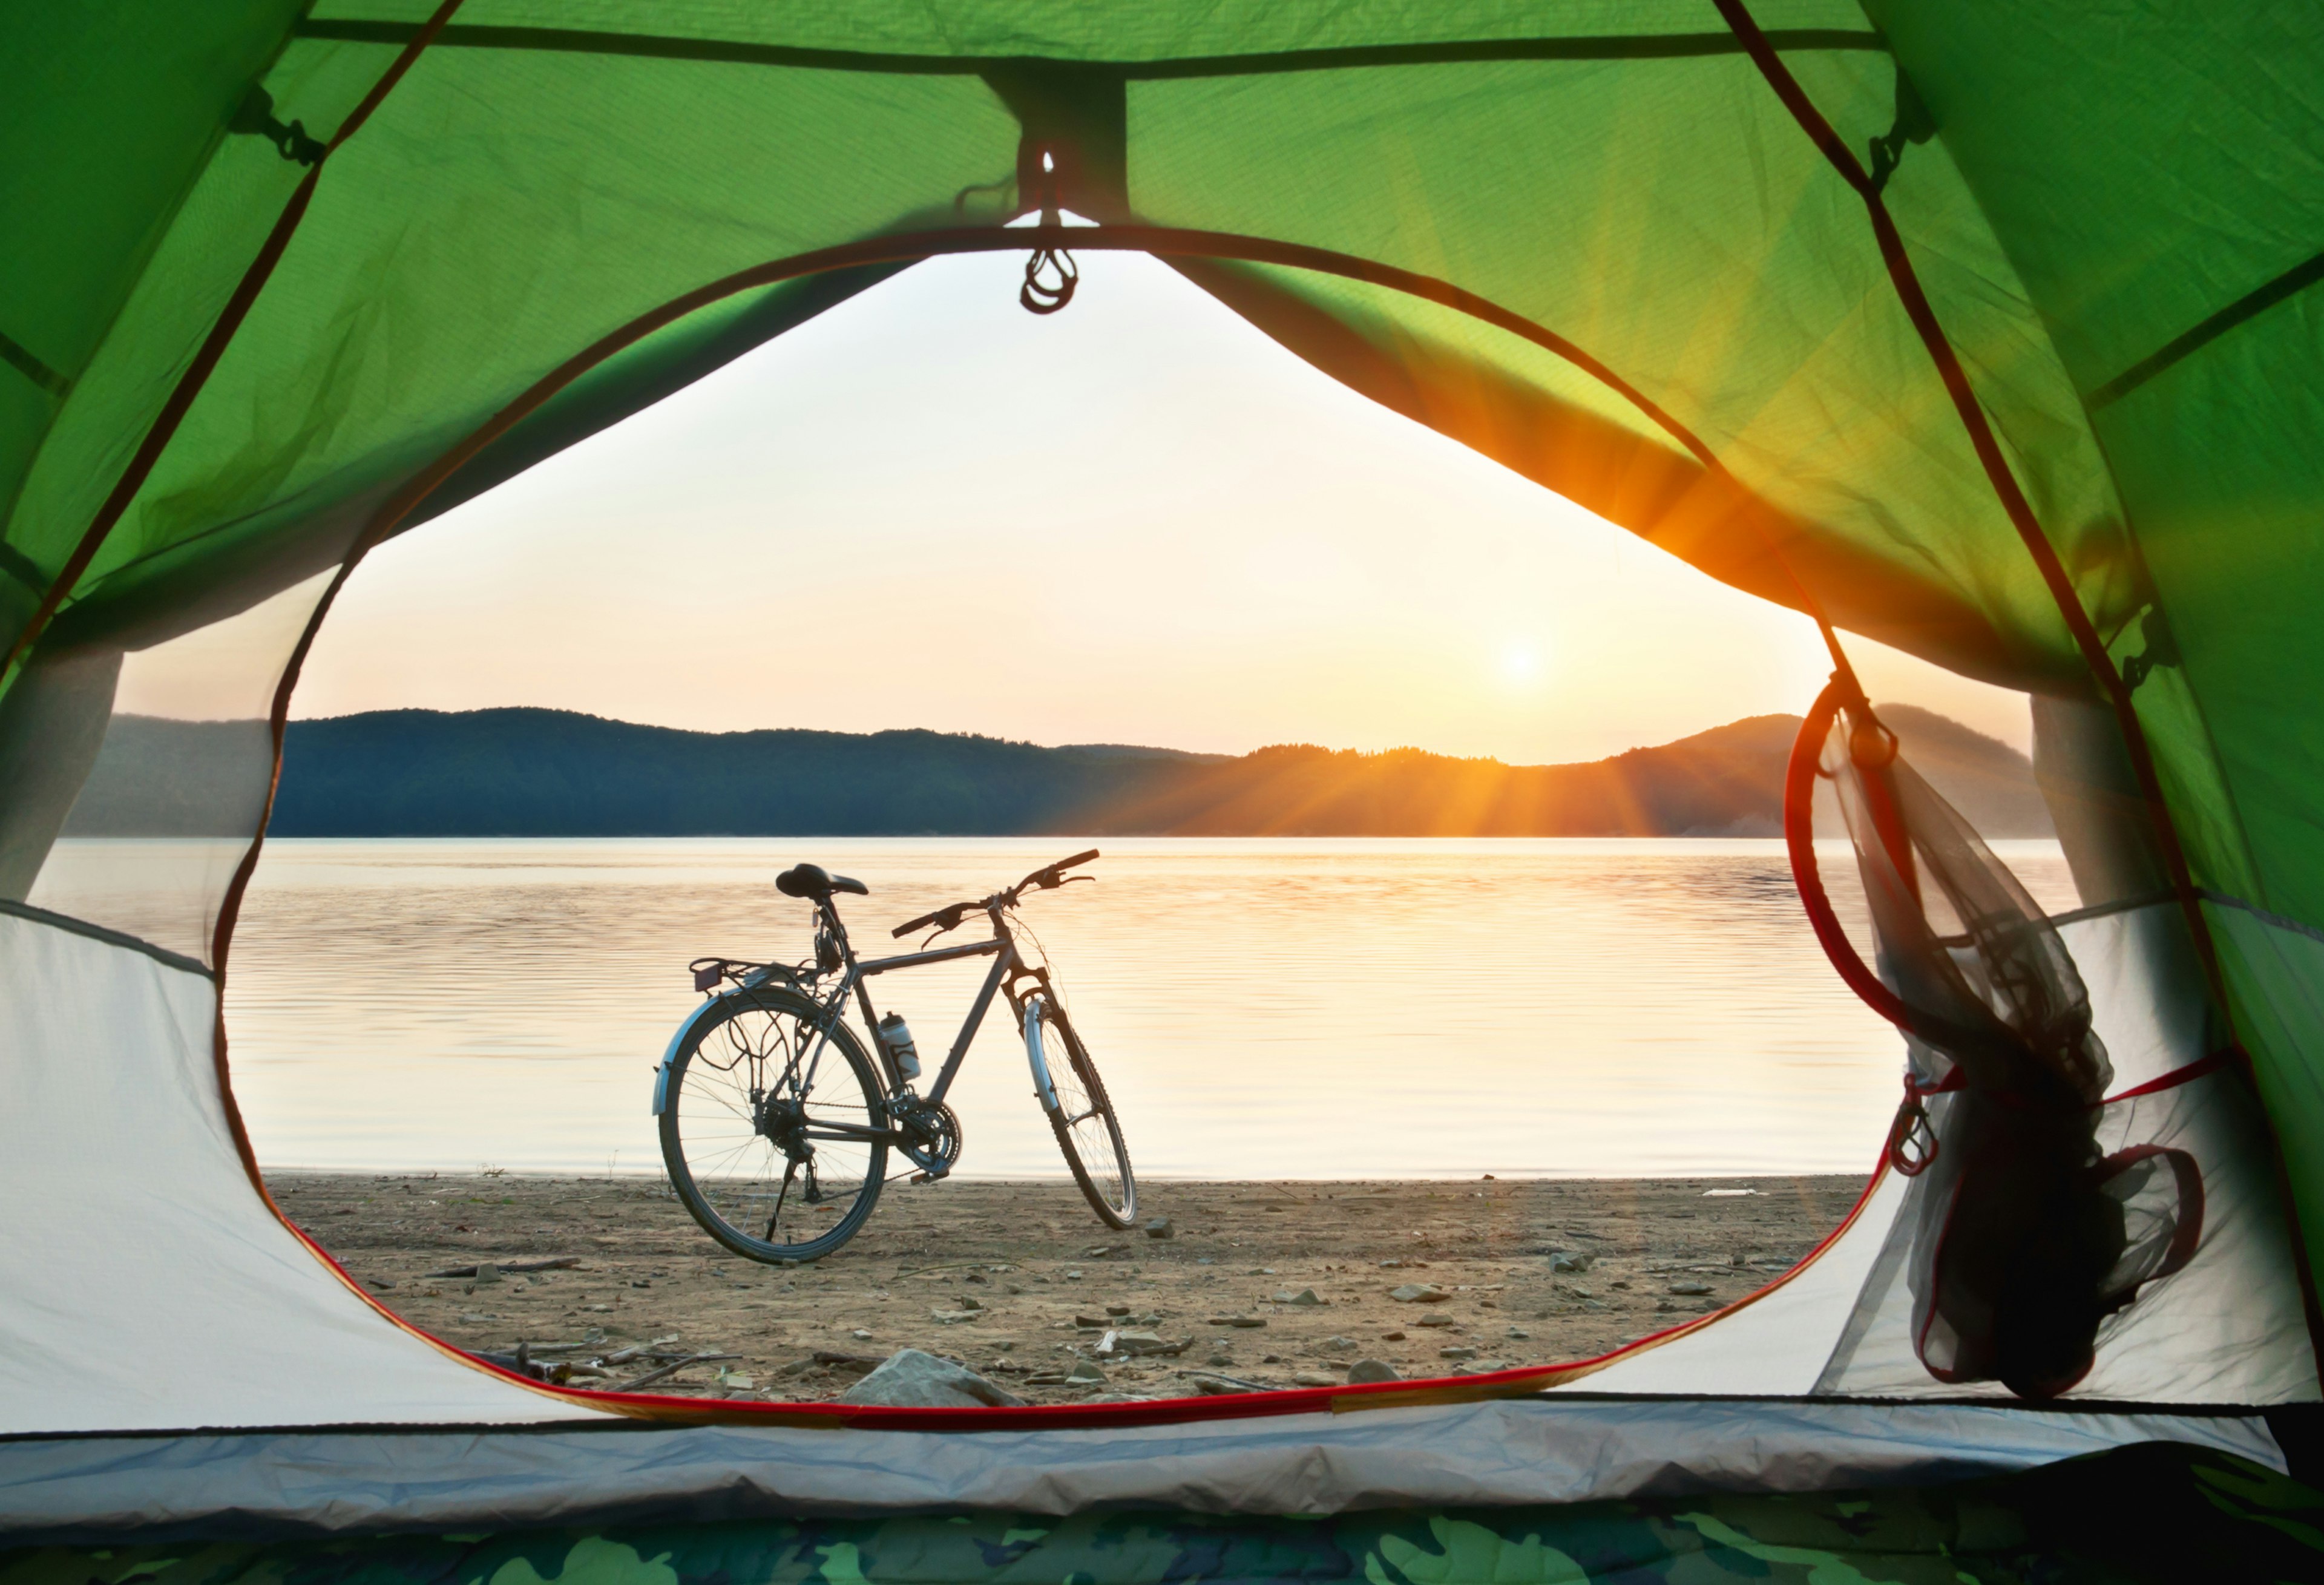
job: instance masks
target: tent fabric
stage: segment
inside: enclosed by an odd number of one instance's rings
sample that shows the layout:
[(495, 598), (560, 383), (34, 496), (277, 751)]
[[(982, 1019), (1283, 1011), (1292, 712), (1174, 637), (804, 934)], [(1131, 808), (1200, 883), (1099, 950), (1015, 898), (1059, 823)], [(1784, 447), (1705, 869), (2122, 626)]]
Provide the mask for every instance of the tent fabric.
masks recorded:
[[(1006, 221), (1056, 207), (1141, 237), (1231, 309), (1331, 374), (1728, 580), (1969, 675), (2036, 694), (2042, 775), (2090, 917), (2067, 927), (2118, 1075), (2232, 1055), (2221, 1073), (2104, 1120), (2137, 1142), (2189, 1141), (2214, 1212), (2195, 1259), (2109, 1322), (2083, 1396), (2241, 1406), (2313, 1398), (2324, 1189), (2324, 842), (2313, 813), (2324, 740), (2301, 722), (2324, 653), (2312, 605), (2324, 439), (2322, 30), (2302, 8), (2144, 0), (2102, 14), (1977, 0), (1546, 0), (1542, 5), (1075, 5), (1064, 0), (857, 0), (813, 8), (727, 0), (233, 0), (152, 22), (126, 0), (97, 0), (27, 18), (0, 70), (0, 177), (14, 226), (0, 287), (0, 1000), (15, 1109), (0, 1127), (5, 1430), (25, 1434), (266, 1425), (611, 1423), (613, 1408), (499, 1378), (393, 1323), (273, 1216), (235, 1123), (217, 1000), (300, 658), (347, 570), (370, 545), (502, 480), (938, 248), (1032, 245)], [(1886, 1182), (1823, 1255), (1751, 1305), (1567, 1376), (1596, 1391), (1919, 1396), (1891, 1240), (1904, 1189)], [(60, 836), (106, 794), (87, 782), (123, 675), (188, 675), (226, 665), (250, 724), (233, 765), (151, 767), (204, 806), (191, 828)], [(1784, 1462), (1747, 1415), (1730, 1439)]]
[(1442, 1505), (1479, 1507), (1733, 1490), (1790, 1492), (1917, 1485), (1999, 1474), (2152, 1442), (2213, 1450), (2282, 1472), (2282, 1451), (2264, 1418), (2126, 1412), (2029, 1413), (1983, 1405), (1558, 1399), (1087, 1431), (839, 1431), (729, 1426), (683, 1429), (412, 1427), (392, 1436), (322, 1431), (0, 1440), (0, 1539), (133, 1537), (141, 1531), (281, 1534), (589, 1524), (644, 1516), (703, 1522), (767, 1516), (993, 1511), (1052, 1517), (1133, 1506), (1190, 1514), (1308, 1515)]
[[(144, 31), (119, 6), (75, 7), (10, 60), (11, 214), (75, 217), (26, 227), (9, 273), (9, 420), (0, 436), (9, 621), (18, 639), (302, 181), (312, 188), (282, 256), (143, 484), (60, 603), (60, 629), (102, 630), (111, 607), (194, 589), (221, 560), (289, 555), (306, 524), (409, 479), (521, 390), (598, 336), (706, 281), (761, 261), (936, 223), (1001, 219), (1026, 134), (1079, 150), (1087, 209), (1299, 243), (1439, 276), (1573, 339), (1702, 437), (1736, 482), (1865, 585), (1859, 630), (1989, 677), (2070, 696), (2091, 687), (2066, 626), (1979, 464), (1886, 272), (1863, 204), (1796, 124), (1718, 8), (1697, 0), (1506, 7), (1084, 7), (1041, 4), (549, 6), (469, 0), (346, 143), (311, 169), (267, 126), (335, 130), (396, 65), (437, 7), (336, 0), (309, 9), (224, 5)], [(2079, 21), (1973, 0), (1895, 15), (1827, 0), (1766, 0), (1747, 13), (1849, 150), (1886, 150), (1880, 199), (2089, 620), (2140, 673), (2135, 705), (2199, 887), (2314, 927), (2324, 914), (2305, 734), (2280, 730), (2281, 680), (2313, 668), (2301, 538), (2315, 490), (2318, 324), (2308, 282), (2323, 201), (2308, 60), (2323, 47), (2300, 8), (2145, 5), (2111, 18), (2096, 58)], [(1352, 308), (1329, 281), (1274, 282), (1328, 321), (1382, 318), (1483, 380), (1571, 403), (1574, 376), (1394, 300)], [(2324, 1025), (2282, 1008), (2238, 1021), (2279, 1131), (2324, 1130)], [(2304, 1224), (2324, 1221), (2324, 1166), (2298, 1151), (2287, 1162)], [(2254, 974), (2236, 935), (2219, 948), (2230, 1000)], [(1463, 439), (1486, 419), (1440, 402), (1426, 417)], [(1628, 525), (1656, 536), (1667, 501), (1644, 490)], [(72, 207), (105, 190), (102, 226)]]
[(1405, 1509), (1277, 1518), (1114, 1510), (1062, 1519), (1001, 1513), (835, 1519), (787, 1517), (710, 1523), (680, 1520), (389, 1536), (260, 1537), (230, 1524), (203, 1538), (28, 1548), (0, 1556), (5, 1585), (189, 1585), (227, 1578), (255, 1582), (352, 1578), (402, 1585), (583, 1579), (614, 1585), (751, 1580), (772, 1585), (814, 1585), (841, 1578), (913, 1585), (993, 1579), (1500, 1581), (1512, 1585), (1649, 1580), (1979, 1580), (1997, 1585), (2073, 1579), (2309, 1578), (2318, 1571), (2319, 1495), (2311, 1488), (2220, 1452), (2163, 1443), (2066, 1461), (2042, 1470), (1915, 1488), (1843, 1488), (1820, 1494), (1692, 1493), (1554, 1507)]

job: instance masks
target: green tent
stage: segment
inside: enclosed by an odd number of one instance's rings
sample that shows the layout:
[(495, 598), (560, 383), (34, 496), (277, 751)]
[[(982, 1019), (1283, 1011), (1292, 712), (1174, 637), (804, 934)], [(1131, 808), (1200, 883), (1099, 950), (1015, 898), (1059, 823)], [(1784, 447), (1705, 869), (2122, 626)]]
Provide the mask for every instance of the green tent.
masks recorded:
[[(2210, 1211), (2200, 1247), (2110, 1322), (2089, 1380), (2045, 1410), (1921, 1373), (1880, 1330), (1911, 1306), (1879, 1252), (1910, 1243), (1908, 1215), (1868, 1199), (1857, 1267), (1848, 1241), (1773, 1300), (1587, 1378), (1605, 1415), (1685, 1405), (1758, 1461), (1711, 1458), (1711, 1485), (1846, 1485), (1858, 1471), (1923, 1479), (2165, 1435), (2260, 1456), (2264, 1412), (2314, 1400), (2324, 1253), (2324, 23), (2311, 6), (2003, 5), (1994, 0), (1545, 0), (1544, 4), (217, 0), (162, 10), (96, 0), (12, 15), (0, 121), (0, 1017), (17, 1097), (0, 1163), (0, 1505), (8, 1524), (319, 1510), (278, 1480), (346, 1421), (442, 1428), (649, 1415), (487, 1372), (369, 1307), (266, 1203), (227, 1083), (220, 993), (300, 659), (346, 572), (383, 539), (434, 516), (885, 278), (933, 255), (1149, 252), (1319, 368), (1742, 588), (2034, 699), (2036, 761), (2086, 908), (2062, 921), (2121, 1067), (2135, 1047), (2148, 1087), (2123, 1146), (2199, 1155)], [(124, 665), (167, 668), (193, 643), (250, 705), (205, 763), (181, 768), (199, 809), (168, 842), (58, 843), (98, 759)], [(1922, 1398), (1891, 1462), (1817, 1462), (1703, 1406), (1733, 1393), (1861, 1417), (1875, 1399)], [(1481, 1471), (1531, 1433), (1513, 1405), (1395, 1399), (1431, 1415), (1470, 1486), (1415, 1479), (1413, 1503), (1514, 1500)], [(43, 1486), (66, 1442), (142, 1437), (140, 1455), (244, 1474), (172, 1486), (144, 1509), (74, 1463), (79, 1486)], [(1278, 1403), (1241, 1422), (1277, 1438), (1218, 1478), (1257, 1489), (1326, 1405)], [(109, 1350), (211, 1359), (155, 1403), (97, 1364)], [(280, 1350), (263, 1374), (202, 1351), (257, 1324)], [(1754, 1362), (1812, 1313), (1832, 1322), (1798, 1369)], [(571, 1516), (509, 1465), (503, 1517)], [(183, 1440), (199, 1427), (277, 1428), (299, 1449), (237, 1433), (232, 1452)], [(1189, 1493), (1101, 1483), (1060, 1506)], [(914, 1488), (918, 1501), (981, 1502), (975, 1481)], [(119, 1167), (118, 1188), (71, 1180), (78, 1162)]]

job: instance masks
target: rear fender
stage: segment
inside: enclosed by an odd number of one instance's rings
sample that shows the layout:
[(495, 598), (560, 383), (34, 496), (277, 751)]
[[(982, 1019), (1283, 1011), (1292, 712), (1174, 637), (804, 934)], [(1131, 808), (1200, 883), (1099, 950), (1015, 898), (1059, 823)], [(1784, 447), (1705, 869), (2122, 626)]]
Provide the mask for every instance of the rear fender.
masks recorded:
[(737, 989), (708, 1000), (696, 1009), (676, 1029), (656, 1070), (651, 1115), (658, 1118), (665, 1113), (669, 1101), (669, 1082), (678, 1057), (698, 1030), (721, 1015), (731, 1000), (747, 992)]

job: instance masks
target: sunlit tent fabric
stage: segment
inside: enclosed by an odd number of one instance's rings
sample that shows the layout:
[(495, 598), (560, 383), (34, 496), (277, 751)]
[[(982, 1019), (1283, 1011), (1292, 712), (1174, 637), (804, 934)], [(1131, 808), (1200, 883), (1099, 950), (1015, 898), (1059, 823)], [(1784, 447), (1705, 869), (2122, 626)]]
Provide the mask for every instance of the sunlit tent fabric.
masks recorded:
[[(598, 1499), (854, 1507), (1140, 1502), (1268, 1509), (1620, 1496), (1677, 1470), (1714, 1488), (1935, 1479), (2160, 1436), (2276, 1458), (2259, 1410), (2317, 1399), (2317, 1258), (2324, 1255), (2324, 622), (2323, 29), (2305, 8), (1701, 0), (1497, 5), (550, 3), (235, 0), (167, 10), (92, 0), (13, 14), (0, 66), (0, 1019), (11, 1099), (0, 1138), (0, 1519), (66, 1529), (263, 1514), (315, 1527), (576, 1516)], [(2035, 699), (2036, 761), (2086, 907), (2061, 924), (2119, 1083), (2204, 1071), (2101, 1124), (2200, 1162), (2208, 1209), (2201, 1247), (2107, 1322), (2089, 1376), (2037, 1412), (1995, 1382), (1942, 1383), (1915, 1356), (1893, 1171), (1818, 1258), (1756, 1302), (1582, 1372), (1157, 1410), (1121, 1405), (953, 1439), (935, 1421), (654, 1405), (545, 1391), (458, 1356), (374, 1307), (273, 1213), (233, 1105), (218, 998), (300, 656), (342, 572), (368, 549), (930, 254), (1044, 244), (1153, 252), (1314, 365), (1739, 586)], [(152, 830), (97, 843), (57, 840), (85, 797), (124, 670), (242, 688), (241, 736), (169, 773)]]

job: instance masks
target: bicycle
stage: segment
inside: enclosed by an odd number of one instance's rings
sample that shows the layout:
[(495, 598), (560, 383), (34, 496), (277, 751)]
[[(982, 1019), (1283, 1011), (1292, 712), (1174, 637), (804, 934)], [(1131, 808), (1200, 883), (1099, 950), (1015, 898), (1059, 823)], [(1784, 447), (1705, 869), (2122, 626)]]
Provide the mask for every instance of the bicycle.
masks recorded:
[[(657, 1071), (653, 1110), (672, 1186), (695, 1220), (717, 1241), (742, 1257), (775, 1264), (815, 1261), (839, 1249), (866, 1223), (886, 1183), (891, 1150), (910, 1163), (912, 1182), (935, 1182), (950, 1175), (962, 1154), (962, 1124), (944, 1100), (997, 993), (1006, 997), (1019, 1021), (1036, 1091), (1074, 1178), (1102, 1221), (1118, 1230), (1132, 1226), (1137, 1190), (1118, 1119), (1092, 1057), (1058, 1000), (1047, 964), (1032, 965), (1020, 952), (1010, 918), (1024, 894), (1094, 878), (1063, 873), (1101, 856), (1093, 849), (1046, 867), (982, 899), (957, 902), (894, 927), (895, 939), (930, 929), (920, 951), (884, 959), (859, 960), (835, 903), (835, 894), (870, 895), (863, 883), (803, 862), (777, 877), (778, 889), (814, 904), (816, 926), (812, 958), (795, 966), (702, 958), (693, 964), (696, 989), (712, 994), (677, 1030)], [(923, 1069), (908, 1025), (899, 1014), (878, 1015), (868, 981), (882, 973), (983, 955), (995, 959), (927, 1096), (915, 1092)], [(980, 910), (991, 921), (991, 938), (929, 950), (930, 943)], [(872, 1038), (870, 1051), (844, 1018), (851, 997)]]

